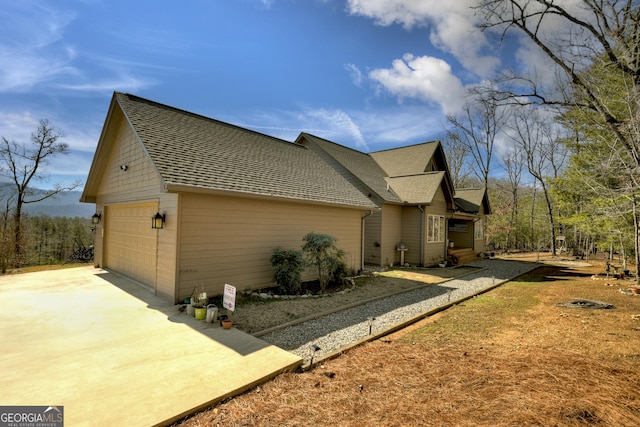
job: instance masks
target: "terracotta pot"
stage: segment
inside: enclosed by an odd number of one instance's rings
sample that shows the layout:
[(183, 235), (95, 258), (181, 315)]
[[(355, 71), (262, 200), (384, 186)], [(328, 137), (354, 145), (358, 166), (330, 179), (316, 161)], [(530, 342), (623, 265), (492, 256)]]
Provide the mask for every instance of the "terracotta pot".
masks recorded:
[(232, 327), (233, 323), (231, 320), (223, 320), (222, 323), (223, 328), (226, 329), (230, 329)]

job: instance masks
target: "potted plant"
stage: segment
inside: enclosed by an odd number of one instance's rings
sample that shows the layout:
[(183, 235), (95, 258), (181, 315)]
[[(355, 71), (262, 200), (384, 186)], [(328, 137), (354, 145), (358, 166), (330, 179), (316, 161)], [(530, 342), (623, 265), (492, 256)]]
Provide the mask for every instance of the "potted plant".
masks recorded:
[(206, 317), (206, 311), (207, 311), (206, 307), (208, 303), (208, 298), (207, 294), (204, 290), (204, 287), (202, 287), (202, 292), (199, 293), (192, 297), (193, 302), (195, 318), (198, 320), (204, 320)]

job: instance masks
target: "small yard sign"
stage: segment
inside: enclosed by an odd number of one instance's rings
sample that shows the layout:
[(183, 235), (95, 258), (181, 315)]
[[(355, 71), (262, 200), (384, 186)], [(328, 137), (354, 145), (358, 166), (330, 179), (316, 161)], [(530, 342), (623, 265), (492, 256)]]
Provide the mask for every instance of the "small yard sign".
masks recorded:
[(230, 311), (235, 311), (236, 288), (226, 283), (224, 287), (223, 302), (223, 307)]

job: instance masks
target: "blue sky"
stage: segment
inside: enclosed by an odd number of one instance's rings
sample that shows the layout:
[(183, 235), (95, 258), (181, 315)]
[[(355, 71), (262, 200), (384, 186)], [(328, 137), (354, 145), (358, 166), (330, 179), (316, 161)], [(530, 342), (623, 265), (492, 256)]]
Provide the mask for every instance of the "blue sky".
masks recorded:
[(48, 1), (4, 1), (0, 11), (0, 112), (0, 135), (14, 141), (28, 141), (40, 118), (46, 118), (63, 133), (72, 153), (54, 160), (47, 168), (51, 175), (48, 183), (39, 183), (40, 187), (86, 179), (113, 91), (126, 92), (291, 141), (303, 130), (364, 152), (368, 152), (441, 138), (445, 122), (444, 115), (458, 112), (464, 100), (465, 88), (492, 76), (503, 66), (498, 46), (474, 28), (473, 0), (447, 2), (440, 0), (203, 0), (168, 1), (80, 0)]

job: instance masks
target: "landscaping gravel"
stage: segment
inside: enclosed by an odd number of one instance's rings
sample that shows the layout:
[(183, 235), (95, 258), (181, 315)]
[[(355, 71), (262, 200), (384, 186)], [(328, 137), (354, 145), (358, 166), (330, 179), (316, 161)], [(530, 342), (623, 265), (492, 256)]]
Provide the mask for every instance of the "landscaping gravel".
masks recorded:
[(500, 260), (483, 260), (468, 265), (483, 268), (477, 272), (459, 278), (370, 302), (323, 317), (292, 326), (261, 336), (262, 340), (291, 352), (307, 360), (312, 356), (311, 346), (315, 344), (319, 349), (312, 355), (316, 359), (346, 347), (352, 343), (370, 336), (379, 334), (443, 306), (479, 293), (487, 289), (505, 282), (538, 267), (537, 263)]

